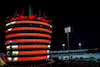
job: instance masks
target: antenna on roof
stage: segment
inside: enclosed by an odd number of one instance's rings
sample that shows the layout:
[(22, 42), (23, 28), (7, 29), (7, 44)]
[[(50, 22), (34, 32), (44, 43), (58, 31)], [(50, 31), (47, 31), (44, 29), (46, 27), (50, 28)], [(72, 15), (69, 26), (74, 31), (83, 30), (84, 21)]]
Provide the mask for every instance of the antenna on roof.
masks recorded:
[(17, 11), (16, 9), (14, 17), (18, 16), (17, 15)]
[(33, 8), (31, 8), (31, 15), (33, 15)]
[(31, 15), (31, 4), (29, 7), (29, 15)]
[(43, 16), (46, 20), (47, 16), (46, 18), (45, 13), (43, 13)]
[(22, 8), (22, 15), (24, 15), (24, 8)]
[(43, 13), (43, 17), (45, 18), (45, 13)]
[(39, 17), (41, 17), (41, 10), (39, 10)]

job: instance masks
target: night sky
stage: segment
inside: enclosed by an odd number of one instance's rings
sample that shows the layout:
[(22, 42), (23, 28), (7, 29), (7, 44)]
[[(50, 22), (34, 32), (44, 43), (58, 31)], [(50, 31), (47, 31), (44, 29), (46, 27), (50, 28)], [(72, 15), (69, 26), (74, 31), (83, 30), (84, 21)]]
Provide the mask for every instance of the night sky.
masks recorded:
[(79, 1), (75, 2), (71, 1), (72, 2), (64, 1), (59, 1), (59, 0), (56, 2), (57, 1), (52, 2), (54, 1), (39, 2), (39, 1), (36, 2), (32, 0), (32, 1), (27, 0), (26, 2), (25, 0), (23, 1), (24, 2), (15, 0), (13, 1), (2, 1), (0, 5), (0, 35), (1, 33), (0, 38), (0, 52), (3, 52), (4, 50), (4, 39), (5, 41), (4, 36), (4, 27), (5, 23), (4, 25), (7, 16), (13, 16), (15, 12), (15, 10), (18, 10), (19, 14), (21, 14), (21, 9), (24, 8), (25, 10), (25, 15), (29, 15), (28, 14), (29, 5), (31, 5), (33, 9), (34, 14), (37, 14), (38, 16), (38, 11), (41, 10), (43, 14), (43, 12), (45, 12), (48, 19), (52, 19), (53, 23), (52, 21), (53, 27), (53, 32), (52, 36), (53, 34), (52, 43), (52, 49), (56, 50), (61, 49), (61, 44), (64, 43), (66, 44), (67, 42), (66, 38), (66, 34), (64, 32), (64, 27), (69, 26), (73, 27), (72, 28), (72, 32), (70, 34), (69, 32), (70, 38), (70, 48), (73, 49), (78, 49), (78, 43), (80, 40), (82, 44), (82, 48), (100, 48), (100, 19), (99, 21), (100, 17), (100, 6), (99, 2), (94, 2), (88, 1), (90, 2), (85, 1), (81, 2)]

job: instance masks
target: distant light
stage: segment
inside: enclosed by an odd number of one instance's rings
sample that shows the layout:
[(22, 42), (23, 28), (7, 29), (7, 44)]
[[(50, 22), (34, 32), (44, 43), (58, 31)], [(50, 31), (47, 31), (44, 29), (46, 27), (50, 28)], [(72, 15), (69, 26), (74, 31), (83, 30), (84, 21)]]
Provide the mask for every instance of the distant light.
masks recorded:
[(62, 44), (63, 48), (65, 45), (66, 44)]
[(81, 43), (79, 43), (79, 46), (81, 46)]

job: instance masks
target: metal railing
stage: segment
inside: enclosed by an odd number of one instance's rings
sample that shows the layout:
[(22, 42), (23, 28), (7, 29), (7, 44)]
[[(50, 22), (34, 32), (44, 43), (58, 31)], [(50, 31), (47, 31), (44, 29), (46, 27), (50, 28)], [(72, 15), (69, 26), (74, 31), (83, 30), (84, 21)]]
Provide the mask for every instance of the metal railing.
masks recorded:
[(85, 52), (89, 50), (87, 49), (80, 49), (76, 50), (62, 50), (54, 51), (50, 51), (50, 53), (63, 53), (74, 52), (72, 53), (77, 52)]

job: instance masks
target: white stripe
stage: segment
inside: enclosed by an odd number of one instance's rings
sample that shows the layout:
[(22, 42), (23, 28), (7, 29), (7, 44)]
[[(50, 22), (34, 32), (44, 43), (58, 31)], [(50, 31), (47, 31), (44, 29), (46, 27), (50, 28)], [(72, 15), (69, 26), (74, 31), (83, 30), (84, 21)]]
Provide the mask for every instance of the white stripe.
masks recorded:
[(50, 46), (52, 45), (48, 45), (48, 48), (52, 47)]
[(18, 55), (18, 51), (12, 51), (12, 55)]
[(8, 61), (11, 61), (13, 59), (10, 57), (8, 57)]
[(52, 25), (49, 26), (52, 28)]
[(11, 46), (6, 46), (6, 50), (7, 48), (9, 51), (10, 47)]
[(14, 62), (18, 60), (18, 57), (14, 57), (13, 60), (12, 59), (12, 57), (7, 57), (8, 59), (8, 61), (12, 61)]
[(47, 53), (49, 53), (49, 50), (47, 50)]
[(13, 24), (17, 23), (14, 21), (13, 22), (7, 23), (6, 26), (8, 26), (12, 24)]
[(8, 26), (12, 23), (7, 23), (6, 26)]
[(11, 23), (11, 24), (15, 24), (17, 22), (14, 21), (12, 22)]
[(10, 51), (7, 51), (7, 53), (8, 55)]
[(10, 31), (13, 29), (11, 28), (9, 29), (7, 30)]
[(18, 57), (14, 57), (13, 60), (14, 62), (18, 60)]
[(12, 49), (18, 49), (18, 45), (12, 45)]
[(50, 58), (50, 55), (47, 55), (47, 58)]

